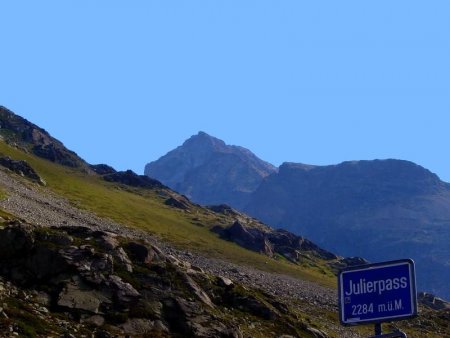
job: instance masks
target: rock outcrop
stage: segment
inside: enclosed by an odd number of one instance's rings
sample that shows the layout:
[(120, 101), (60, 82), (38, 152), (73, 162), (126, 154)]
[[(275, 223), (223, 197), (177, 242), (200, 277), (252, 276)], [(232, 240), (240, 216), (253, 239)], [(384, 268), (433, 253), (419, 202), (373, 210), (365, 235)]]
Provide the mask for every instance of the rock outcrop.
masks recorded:
[(293, 262), (297, 263), (306, 260), (310, 260), (316, 258), (327, 260), (337, 260), (338, 256), (319, 247), (312, 242), (305, 238), (283, 230), (275, 230), (261, 223), (253, 222), (247, 222), (241, 218), (241, 221), (237, 220), (231, 225), (225, 228), (218, 226), (212, 228), (212, 231), (216, 232), (223, 238), (232, 241), (245, 248), (273, 257), (278, 254)]
[(165, 186), (160, 182), (154, 179), (152, 179), (144, 175), (139, 175), (135, 173), (131, 170), (121, 171), (107, 174), (103, 175), (104, 180), (111, 182), (115, 182), (123, 184), (134, 187), (147, 188), (164, 188)]
[(186, 198), (182, 196), (170, 196), (164, 203), (164, 204), (172, 207), (184, 210), (189, 210), (190, 208), (191, 202)]
[(113, 174), (117, 172), (114, 168), (106, 164), (97, 164), (95, 165), (90, 165), (90, 168), (96, 173), (100, 175)]
[(444, 300), (432, 294), (425, 292), (419, 292), (418, 295), (418, 301), (421, 305), (425, 306), (434, 310), (449, 310), (450, 312), (450, 302)]
[(329, 262), (328, 265), (336, 275), (339, 271), (345, 268), (350, 267), (368, 264), (370, 262), (363, 258), (359, 257), (346, 257), (344, 258), (339, 258), (335, 261)]
[[(264, 320), (275, 321), (272, 330), (296, 336), (309, 336), (311, 328), (296, 319), (287, 307), (271, 296), (256, 290), (251, 290), (222, 276), (211, 275), (172, 255), (166, 254), (155, 245), (123, 238), (113, 233), (92, 230), (85, 227), (40, 228), (14, 221), (0, 228), (0, 304), (13, 304), (8, 308), (0, 307), (0, 331), (5, 328), (20, 335), (29, 332), (45, 335), (57, 333), (61, 335), (76, 332), (90, 332), (96, 337), (111, 337), (115, 335), (164, 337), (217, 337), (228, 338), (243, 337), (239, 327), (243, 314)], [(19, 318), (30, 318), (37, 313), (38, 317), (34, 319), (34, 329), (25, 329), (25, 322)], [(21, 304), (21, 317), (17, 318), (16, 305)], [(9, 289), (8, 295), (4, 294), (5, 280)], [(13, 320), (21, 325), (11, 326)], [(64, 315), (66, 324), (61, 325)], [(21, 299), (16, 294), (24, 294)]]
[(13, 160), (8, 157), (0, 157), (0, 165), (5, 167), (19, 175), (29, 178), (29, 179), (42, 185), (46, 185), (46, 183), (36, 172), (26, 161), (20, 160)]
[(91, 172), (91, 170), (86, 162), (79, 157), (75, 152), (69, 150), (58, 140), (52, 137), (48, 132), (14, 113), (1, 105), (0, 108), (0, 137), (10, 144), (18, 146), (38, 156), (59, 164), (70, 167), (79, 168), (87, 172)]

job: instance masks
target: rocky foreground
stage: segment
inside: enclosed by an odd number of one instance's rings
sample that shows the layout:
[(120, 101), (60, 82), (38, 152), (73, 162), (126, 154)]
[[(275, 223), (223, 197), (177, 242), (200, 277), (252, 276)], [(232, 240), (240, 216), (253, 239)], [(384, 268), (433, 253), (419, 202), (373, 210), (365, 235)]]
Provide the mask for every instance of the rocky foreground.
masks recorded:
[[(337, 314), (336, 291), (310, 282), (282, 275), (277, 275), (207, 257), (192, 252), (180, 251), (142, 231), (136, 230), (78, 209), (45, 188), (4, 170), (0, 170), (0, 185), (8, 197), (0, 202), (0, 208), (16, 216), (21, 220), (4, 220), (0, 236), (0, 337), (22, 336), (27, 337), (120, 337), (124, 336), (155, 337), (360, 337), (357, 331), (339, 326), (333, 318)], [(420, 324), (428, 331), (433, 330), (438, 334), (443, 328), (435, 326), (433, 321), (425, 317)]]
[[(141, 335), (154, 326), (169, 335), (217, 337), (221, 335), (241, 337), (240, 327), (249, 327), (260, 336), (279, 336), (283, 333), (298, 336), (325, 337), (327, 332), (320, 332), (313, 323), (303, 323), (287, 306), (285, 300), (298, 300), (300, 307), (324, 307), (332, 311), (336, 310), (336, 294), (334, 290), (325, 288), (312, 283), (285, 276), (279, 276), (215, 259), (211, 259), (191, 252), (179, 251), (143, 232), (94, 215), (74, 207), (45, 188), (4, 170), (0, 170), (0, 184), (8, 197), (0, 202), (0, 208), (14, 215), (20, 215), (21, 223), (6, 224), (1, 236), (6, 242), (0, 245), (4, 250), (1, 256), (10, 258), (3, 260), (3, 289), (9, 290), (9, 296), (15, 296), (15, 292), (31, 300), (37, 293), (41, 299), (42, 291), (49, 288), (53, 291), (44, 296), (45, 303), (33, 300), (31, 308), (32, 314), (37, 311), (45, 317), (47, 312), (66, 313), (70, 315), (68, 323), (81, 323), (67, 329), (82, 332), (83, 327), (111, 325), (115, 327), (115, 334)], [(182, 330), (165, 317), (158, 319), (153, 313), (147, 325), (136, 324), (135, 317), (128, 325), (123, 315), (129, 313), (130, 305), (137, 299), (142, 299), (142, 285), (135, 285), (134, 289), (120, 290), (121, 286), (135, 278), (136, 272), (147, 268), (146, 275), (154, 268), (162, 274), (153, 271), (154, 278), (170, 281), (166, 288), (175, 290), (171, 276), (163, 276), (169, 270), (176, 274), (178, 282), (184, 285), (181, 289), (191, 300), (182, 297), (177, 300), (192, 301), (202, 310), (195, 314), (209, 317), (196, 326), (204, 328), (203, 333), (193, 328), (188, 319)], [(23, 253), (19, 247), (7, 253), (7, 241), (15, 238), (4, 234), (18, 234), (29, 242), (22, 247), (38, 253), (37, 257), (26, 255), (33, 264), (25, 262), (17, 263), (13, 258), (22, 257)], [(135, 261), (129, 245), (111, 244), (117, 242), (140, 243), (142, 251), (148, 250), (152, 259)], [(100, 314), (105, 304), (113, 304), (115, 308), (123, 308), (120, 318), (124, 322), (115, 323), (110, 317)], [(293, 316), (280, 328), (265, 332), (266, 328), (257, 324), (262, 320), (271, 323), (284, 322), (273, 319)], [(112, 285), (118, 293), (131, 292), (131, 299), (124, 301), (116, 294), (110, 294), (110, 298), (103, 299), (105, 290)], [(220, 294), (224, 292), (242, 292), (247, 294), (225, 299), (219, 298), (213, 289), (221, 289)], [(357, 334), (341, 328), (330, 321), (329, 332), (341, 330), (348, 337), (357, 337)], [(45, 264), (45, 259), (54, 259), (66, 267), (68, 271), (59, 271), (50, 264)], [(21, 271), (28, 271), (26, 276), (16, 276), (14, 267), (8, 265), (11, 260), (19, 265)], [(187, 307), (180, 306), (189, 313), (177, 316), (176, 322), (193, 315)], [(168, 298), (175, 302), (176, 296), (166, 291), (166, 300), (159, 300), (162, 305)], [(104, 275), (98, 281), (93, 277), (86, 277), (86, 273)], [(2, 329), (16, 332), (18, 328), (12, 324)], [(84, 305), (84, 292), (88, 292), (90, 301)], [(195, 296), (195, 285), (199, 285), (199, 297)], [(102, 263), (95, 260), (96, 256), (103, 257)], [(55, 327), (60, 327), (59, 319), (55, 319)], [(118, 265), (122, 275), (116, 275)], [(61, 274), (67, 277), (61, 282)], [(89, 270), (84, 271), (85, 266), (90, 266)], [(232, 313), (238, 310), (239, 316)], [(223, 312), (217, 317), (217, 311)], [(130, 328), (141, 325), (141, 328)], [(113, 300), (121, 300), (116, 304)]]

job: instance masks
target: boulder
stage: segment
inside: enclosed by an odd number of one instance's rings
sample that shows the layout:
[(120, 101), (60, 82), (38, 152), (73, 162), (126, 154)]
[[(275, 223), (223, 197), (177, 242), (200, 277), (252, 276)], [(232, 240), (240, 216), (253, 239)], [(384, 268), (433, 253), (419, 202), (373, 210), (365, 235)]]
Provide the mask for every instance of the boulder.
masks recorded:
[(74, 240), (73, 237), (63, 232), (39, 232), (35, 234), (36, 240), (44, 241), (55, 244), (59, 246), (67, 246), (72, 244)]
[(214, 305), (208, 295), (187, 273), (181, 272), (180, 273), (185, 283), (190, 290), (197, 298), (198, 299), (206, 305), (210, 307), (210, 308), (214, 308)]
[(125, 334), (130, 335), (141, 335), (150, 334), (155, 328), (155, 322), (147, 319), (135, 318), (133, 318), (128, 320), (123, 324), (119, 326), (123, 330)]
[(93, 325), (97, 327), (100, 327), (104, 325), (105, 323), (105, 319), (103, 316), (99, 315), (95, 315), (91, 316), (88, 316), (88, 317), (81, 320), (82, 323), (85, 323)]
[(365, 259), (360, 257), (348, 257), (344, 258), (340, 257), (338, 259), (334, 261), (328, 262), (328, 265), (336, 275), (337, 275), (339, 271), (345, 268), (353, 266), (364, 265), (369, 263), (370, 262)]
[(32, 231), (32, 227), (27, 225), (15, 222), (11, 222), (10, 225), (3, 229), (0, 229), (0, 260), (9, 259), (20, 255), (22, 257), (33, 248), (35, 242)]
[(89, 165), (90, 168), (96, 173), (100, 175), (113, 174), (117, 172), (114, 168), (108, 165), (104, 164), (99, 164), (95, 165)]
[(228, 278), (223, 276), (218, 276), (217, 281), (219, 286), (226, 287), (233, 287), (234, 283)]
[(131, 259), (140, 263), (146, 264), (150, 264), (156, 255), (156, 253), (153, 249), (148, 247), (145, 245), (135, 242), (129, 242), (126, 247), (126, 249), (130, 255)]
[(13, 160), (8, 157), (0, 157), (0, 165), (4, 166), (15, 173), (28, 178), (42, 185), (46, 185), (46, 183), (36, 172), (26, 161), (20, 160)]
[(100, 292), (87, 285), (82, 279), (77, 276), (75, 276), (68, 282), (60, 293), (57, 303), (58, 306), (65, 307), (69, 309), (81, 310), (95, 314), (99, 313), (100, 307), (102, 303), (111, 303), (111, 296)]
[(187, 199), (171, 197), (164, 202), (165, 206), (166, 205), (176, 208), (184, 210), (188, 210), (190, 208), (189, 206), (189, 202)]
[(207, 206), (207, 208), (214, 212), (226, 215), (237, 216), (239, 215), (239, 213), (231, 207), (229, 205), (223, 204), (219, 204), (221, 205), (215, 205)]
[(117, 263), (123, 267), (124, 267), (127, 272), (132, 273), (133, 271), (133, 267), (132, 263), (127, 254), (122, 247), (118, 247), (114, 249), (113, 254), (112, 254), (114, 259)]
[(109, 289), (113, 291), (116, 299), (122, 307), (126, 303), (136, 302), (142, 295), (130, 284), (123, 281), (119, 276), (111, 275), (106, 283)]
[(117, 248), (119, 245), (119, 243), (115, 237), (107, 234), (106, 234), (104, 235), (103, 235), (99, 238), (98, 239), (99, 244), (103, 247), (108, 250), (112, 250)]

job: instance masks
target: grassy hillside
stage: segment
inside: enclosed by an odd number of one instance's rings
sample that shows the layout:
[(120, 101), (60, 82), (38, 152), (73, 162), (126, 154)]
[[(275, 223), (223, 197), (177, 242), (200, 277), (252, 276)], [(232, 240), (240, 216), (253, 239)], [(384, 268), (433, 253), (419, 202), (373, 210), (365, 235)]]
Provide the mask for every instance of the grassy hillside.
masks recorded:
[[(282, 258), (272, 259), (245, 249), (231, 242), (222, 240), (214, 233), (209, 230), (213, 225), (226, 225), (231, 223), (233, 219), (225, 215), (215, 213), (199, 206), (192, 206), (189, 212), (167, 206), (163, 203), (167, 198), (168, 191), (136, 189), (117, 184), (109, 183), (96, 175), (89, 175), (78, 170), (62, 166), (37, 157), (21, 150), (0, 142), (0, 153), (16, 159), (26, 160), (39, 174), (47, 183), (48, 187), (57, 194), (65, 197), (72, 203), (78, 207), (95, 213), (131, 227), (145, 230), (181, 248), (204, 253), (211, 257), (222, 258), (243, 265), (255, 267), (265, 271), (281, 273), (317, 282), (323, 285), (330, 286), (335, 286), (335, 278), (325, 266), (319, 260), (297, 265), (291, 263)], [(440, 323), (434, 312), (427, 313), (413, 321), (400, 324), (411, 337), (438, 337), (442, 336), (432, 333), (435, 326), (448, 327), (445, 323)], [(298, 313), (298, 318), (314, 326), (320, 327), (329, 322), (337, 323), (337, 314), (317, 307), (312, 308), (306, 304), (300, 307), (311, 309), (306, 313)], [(373, 332), (370, 326), (359, 327), (357, 331), (364, 335), (369, 335)], [(0, 211), (0, 217), (9, 218), (8, 214)], [(6, 197), (0, 186), (0, 198)], [(330, 337), (338, 337), (338, 334), (331, 334)], [(425, 328), (423, 323), (427, 324)]]
[(318, 263), (310, 263), (303, 266), (298, 266), (281, 259), (275, 260), (245, 249), (233, 243), (221, 239), (209, 230), (213, 225), (222, 224), (230, 224), (234, 221), (222, 215), (216, 214), (204, 208), (195, 206), (190, 212), (184, 211), (167, 206), (163, 203), (167, 196), (164, 191), (136, 189), (116, 184), (105, 182), (101, 177), (84, 173), (78, 170), (62, 166), (37, 157), (0, 141), (0, 152), (15, 159), (26, 160), (39, 174), (47, 182), (48, 188), (71, 201), (77, 207), (94, 212), (99, 216), (108, 218), (131, 227), (143, 229), (181, 248), (202, 252), (214, 257), (221, 258), (240, 264), (246, 264), (267, 271), (287, 274), (331, 286), (335, 284), (335, 279), (328, 269)]

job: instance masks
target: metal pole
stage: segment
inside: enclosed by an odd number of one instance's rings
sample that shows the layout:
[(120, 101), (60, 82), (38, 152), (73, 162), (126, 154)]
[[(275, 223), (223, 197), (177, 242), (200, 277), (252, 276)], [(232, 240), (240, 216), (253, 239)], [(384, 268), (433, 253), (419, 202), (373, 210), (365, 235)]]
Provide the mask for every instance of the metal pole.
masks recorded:
[(407, 338), (407, 335), (403, 332), (398, 329), (391, 333), (382, 334), (381, 325), (382, 324), (375, 324), (375, 336), (371, 336), (370, 338)]
[(375, 336), (381, 336), (382, 334), (382, 327), (381, 323), (376, 323), (375, 326)]

